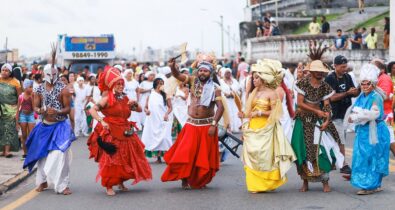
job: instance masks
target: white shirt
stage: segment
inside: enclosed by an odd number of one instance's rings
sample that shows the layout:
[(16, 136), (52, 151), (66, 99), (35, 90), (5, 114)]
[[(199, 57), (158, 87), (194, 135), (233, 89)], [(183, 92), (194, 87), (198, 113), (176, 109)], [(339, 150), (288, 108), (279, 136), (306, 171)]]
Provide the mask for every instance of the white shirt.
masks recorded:
[(137, 95), (136, 90), (139, 86), (139, 84), (136, 80), (132, 79), (134, 80), (130, 81), (125, 80), (125, 86), (124, 91), (127, 95), (130, 100), (137, 100)]
[(85, 108), (83, 107), (86, 103), (86, 97), (90, 95), (89, 88), (84, 84), (82, 88), (79, 87), (78, 83), (76, 83), (74, 84), (75, 96), (74, 100), (75, 104), (75, 107), (81, 108)]

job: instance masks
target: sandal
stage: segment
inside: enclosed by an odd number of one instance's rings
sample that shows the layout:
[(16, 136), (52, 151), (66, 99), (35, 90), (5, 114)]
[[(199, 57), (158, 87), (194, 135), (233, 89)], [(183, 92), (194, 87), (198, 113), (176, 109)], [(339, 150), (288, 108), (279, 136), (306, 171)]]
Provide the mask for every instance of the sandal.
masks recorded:
[(374, 191), (370, 190), (361, 190), (357, 192), (357, 195), (369, 195), (374, 193)]
[(378, 189), (377, 187), (374, 191), (373, 189), (374, 193), (375, 193), (383, 191), (383, 189), (384, 188), (380, 187)]

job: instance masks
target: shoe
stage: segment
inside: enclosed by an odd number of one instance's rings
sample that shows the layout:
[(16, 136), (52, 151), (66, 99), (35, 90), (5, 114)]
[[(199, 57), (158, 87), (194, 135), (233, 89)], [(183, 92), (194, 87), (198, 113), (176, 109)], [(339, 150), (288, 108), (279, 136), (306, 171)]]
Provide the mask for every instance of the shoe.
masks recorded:
[(343, 166), (340, 170), (340, 173), (347, 174), (351, 174), (351, 168), (347, 165)]
[(4, 156), (6, 157), (4, 158), (12, 158), (13, 156), (13, 154), (9, 154)]
[(22, 161), (25, 160), (27, 155), (22, 155), (21, 159)]

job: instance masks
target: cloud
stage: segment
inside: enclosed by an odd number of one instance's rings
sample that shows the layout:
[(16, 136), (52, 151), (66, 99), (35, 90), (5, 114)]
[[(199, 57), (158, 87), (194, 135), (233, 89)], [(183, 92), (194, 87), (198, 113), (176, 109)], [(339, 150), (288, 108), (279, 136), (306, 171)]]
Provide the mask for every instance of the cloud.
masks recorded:
[[(49, 52), (49, 42), (56, 40), (57, 34), (82, 35), (96, 35), (113, 33), (116, 41), (117, 51), (132, 53), (133, 46), (137, 52), (149, 46), (155, 48), (165, 48), (187, 41), (190, 49), (204, 48), (207, 52), (213, 50), (220, 52), (220, 27), (212, 21), (219, 21), (219, 16), (223, 14), (225, 27), (230, 24), (232, 33), (238, 34), (238, 24), (243, 20), (243, 9), (245, 2), (238, 0), (218, 0), (214, 1), (208, 0), (146, 0), (142, 1), (134, 0), (67, 0), (14, 0), (6, 2), (8, 8), (19, 8), (15, 10), (4, 10), (0, 15), (0, 27), (2, 31), (0, 35), (0, 46), (4, 45), (5, 36), (9, 37), (9, 48), (19, 48), (20, 53), (29, 56), (43, 55)], [(227, 49), (227, 40), (225, 40), (225, 49)]]

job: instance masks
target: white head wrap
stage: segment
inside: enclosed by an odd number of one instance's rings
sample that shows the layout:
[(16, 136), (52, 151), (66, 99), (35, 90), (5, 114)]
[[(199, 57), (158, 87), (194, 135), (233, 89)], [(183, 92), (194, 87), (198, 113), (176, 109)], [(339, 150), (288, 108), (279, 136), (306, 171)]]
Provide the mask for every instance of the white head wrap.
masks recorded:
[(376, 84), (378, 81), (378, 77), (380, 73), (380, 71), (375, 65), (368, 63), (370, 64), (367, 64), (363, 65), (360, 71), (359, 80), (359, 82), (361, 82), (365, 80), (370, 81), (374, 84)]
[(146, 78), (147, 78), (151, 75), (154, 75), (155, 73), (151, 71), (147, 71), (144, 76)]
[(5, 63), (1, 68), (1, 70), (6, 69), (8, 69), (11, 73), (13, 70), (11, 64), (7, 63)]
[(126, 69), (124, 73), (123, 72), (123, 77), (125, 77), (126, 79), (127, 74), (132, 73), (133, 75), (133, 69)]
[(221, 68), (221, 74), (222, 78), (224, 78), (227, 71), (228, 72), (232, 73), (232, 70), (229, 68)]
[(123, 71), (123, 67), (120, 65), (118, 64), (113, 67), (116, 68), (120, 70), (122, 72)]
[(78, 77), (77, 80), (77, 82), (82, 81), (84, 81), (84, 78), (80, 77)]

